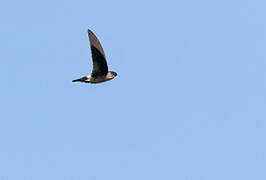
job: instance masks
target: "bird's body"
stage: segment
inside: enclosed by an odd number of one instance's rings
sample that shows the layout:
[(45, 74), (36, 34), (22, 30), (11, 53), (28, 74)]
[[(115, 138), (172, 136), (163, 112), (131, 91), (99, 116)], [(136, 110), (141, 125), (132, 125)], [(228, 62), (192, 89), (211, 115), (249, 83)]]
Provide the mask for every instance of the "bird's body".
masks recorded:
[(91, 51), (92, 55), (93, 66), (93, 70), (91, 74), (92, 75), (85, 76), (81, 78), (72, 81), (72, 82), (76, 82), (95, 83), (99, 83), (111, 80), (112, 79), (116, 76), (117, 76), (117, 73), (112, 71), (108, 71), (108, 68), (104, 52), (102, 47), (99, 41), (92, 31), (88, 30), (88, 34), (89, 38)]
[(116, 73), (114, 72), (109, 71), (106, 76), (102, 75), (104, 76), (100, 76), (94, 77), (90, 75), (82, 77), (82, 78), (71, 81), (73, 82), (79, 82), (77, 81), (88, 83), (99, 83), (111, 80), (112, 79), (116, 76)]

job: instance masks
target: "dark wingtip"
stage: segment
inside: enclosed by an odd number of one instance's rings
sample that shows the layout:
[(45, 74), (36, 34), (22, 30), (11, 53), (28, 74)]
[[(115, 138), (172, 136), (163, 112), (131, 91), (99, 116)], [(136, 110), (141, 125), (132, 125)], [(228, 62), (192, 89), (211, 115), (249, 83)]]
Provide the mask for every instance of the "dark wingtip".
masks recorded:
[(89, 29), (87, 30), (89, 34), (93, 32)]

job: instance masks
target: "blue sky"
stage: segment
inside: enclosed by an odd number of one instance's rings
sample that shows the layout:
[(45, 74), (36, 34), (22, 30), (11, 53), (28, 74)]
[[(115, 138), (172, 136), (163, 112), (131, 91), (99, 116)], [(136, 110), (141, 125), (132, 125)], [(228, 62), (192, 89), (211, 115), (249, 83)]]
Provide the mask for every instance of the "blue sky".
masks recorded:
[[(0, 2), (1, 38), (1, 62), (0, 73), (2, 84), (1, 88), (0, 153), (0, 180), (48, 180), (104, 180), (108, 179), (113, 180), (178, 180), (266, 180), (266, 147), (265, 143), (266, 131), (266, 52), (266, 21), (265, 0), (233, 0), (214, 1), (208, 0), (166, 1), (124, 1), (120, 0), (104, 1), (79, 0), (75, 1), (52, 0), (40, 1), (27, 0), (23, 1), (13, 0)], [(74, 83), (70, 81), (91, 73), (92, 65), (88, 44), (87, 28), (93, 30), (100, 40), (104, 48), (110, 70), (116, 71), (118, 75), (114, 80), (97, 85)]]

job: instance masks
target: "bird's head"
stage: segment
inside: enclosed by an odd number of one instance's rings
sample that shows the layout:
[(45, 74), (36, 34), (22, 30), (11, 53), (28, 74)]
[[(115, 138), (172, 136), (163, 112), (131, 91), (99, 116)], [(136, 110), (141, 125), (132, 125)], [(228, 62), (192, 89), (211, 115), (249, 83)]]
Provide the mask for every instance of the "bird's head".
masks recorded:
[(109, 72), (111, 73), (113, 77), (116, 77), (117, 75), (117, 73), (112, 71)]
[(110, 80), (116, 77), (117, 75), (117, 73), (112, 71), (109, 71), (106, 76), (106, 79), (109, 80)]

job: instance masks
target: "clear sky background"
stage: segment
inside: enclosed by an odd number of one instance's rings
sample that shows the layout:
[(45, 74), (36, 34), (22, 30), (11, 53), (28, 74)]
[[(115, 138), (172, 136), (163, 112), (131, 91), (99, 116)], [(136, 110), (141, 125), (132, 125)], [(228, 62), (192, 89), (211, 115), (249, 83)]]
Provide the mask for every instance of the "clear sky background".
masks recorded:
[[(266, 180), (266, 50), (266, 2), (262, 0), (223, 0), (219, 1), (207, 0), (158, 1), (90, 0), (49, 0), (43, 1), (23, 0), (10, 0), (0, 2), (1, 37), (0, 72), (1, 79), (0, 128), (0, 180), (155, 180)], [(71, 80), (87, 75), (92, 69), (91, 55), (88, 46), (87, 28), (93, 30), (100, 40), (104, 48), (110, 70), (116, 71), (118, 75), (114, 80), (96, 85), (70, 82)]]

